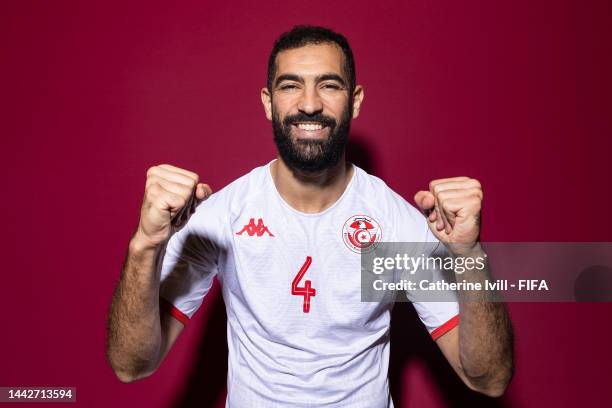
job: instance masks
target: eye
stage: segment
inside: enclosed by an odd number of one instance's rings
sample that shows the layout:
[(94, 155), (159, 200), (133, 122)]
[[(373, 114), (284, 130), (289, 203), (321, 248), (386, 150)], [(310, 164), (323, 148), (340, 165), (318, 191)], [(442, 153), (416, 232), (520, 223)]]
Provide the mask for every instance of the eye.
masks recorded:
[(294, 89), (296, 88), (296, 86), (292, 84), (285, 84), (287, 85), (282, 85), (279, 87), (281, 90), (285, 90)]
[(340, 90), (342, 88), (339, 85), (331, 83), (330, 83), (322, 85), (324, 86), (322, 87), (328, 89)]

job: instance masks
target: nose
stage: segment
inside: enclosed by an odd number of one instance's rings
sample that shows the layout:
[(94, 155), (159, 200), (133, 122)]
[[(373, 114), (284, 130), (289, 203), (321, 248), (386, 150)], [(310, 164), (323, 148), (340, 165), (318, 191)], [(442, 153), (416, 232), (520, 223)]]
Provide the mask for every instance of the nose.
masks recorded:
[(305, 87), (303, 93), (301, 97), (298, 105), (298, 109), (302, 112), (308, 115), (312, 115), (321, 112), (323, 108), (323, 105), (320, 97), (315, 87)]

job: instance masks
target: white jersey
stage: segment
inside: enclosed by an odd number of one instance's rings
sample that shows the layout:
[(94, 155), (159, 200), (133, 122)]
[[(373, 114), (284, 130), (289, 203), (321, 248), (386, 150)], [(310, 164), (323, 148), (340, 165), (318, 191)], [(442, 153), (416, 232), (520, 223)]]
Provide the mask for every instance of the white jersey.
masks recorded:
[[(194, 315), (212, 285), (215, 275), (220, 281), (228, 318), (227, 335), (229, 353), (226, 407), (310, 407), (321, 406), (383, 408), (393, 407), (388, 385), (389, 338), (392, 303), (361, 302), (360, 248), (379, 242), (436, 242), (423, 215), (382, 181), (354, 165), (353, 176), (341, 197), (330, 207), (319, 213), (301, 213), (286, 203), (277, 191), (270, 172), (270, 162), (239, 178), (201, 203), (186, 225), (170, 239), (163, 261), (160, 292), (161, 300), (174, 316), (185, 323)], [(414, 306), (427, 330), (436, 338), (457, 325), (458, 302), (415, 302)]]

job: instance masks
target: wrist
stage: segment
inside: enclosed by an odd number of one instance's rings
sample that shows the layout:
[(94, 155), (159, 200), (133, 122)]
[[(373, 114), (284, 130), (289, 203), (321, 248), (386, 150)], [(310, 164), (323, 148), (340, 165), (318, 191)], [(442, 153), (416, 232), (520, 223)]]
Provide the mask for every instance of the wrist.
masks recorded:
[(147, 252), (154, 252), (159, 250), (165, 246), (167, 240), (162, 241), (154, 240), (149, 237), (145, 234), (139, 228), (134, 234), (131, 239), (129, 243), (129, 251), (135, 254)]
[(464, 244), (454, 243), (449, 246), (449, 250), (453, 257), (475, 258), (479, 257), (486, 256), (484, 250), (481, 245), (479, 241), (471, 244)]

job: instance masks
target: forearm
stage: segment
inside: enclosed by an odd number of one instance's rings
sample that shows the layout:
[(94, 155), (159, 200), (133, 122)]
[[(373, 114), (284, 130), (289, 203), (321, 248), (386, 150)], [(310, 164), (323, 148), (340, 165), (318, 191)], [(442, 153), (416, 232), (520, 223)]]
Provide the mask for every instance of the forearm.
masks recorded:
[(130, 243), (121, 274), (120, 280), (115, 290), (108, 318), (108, 331), (107, 358), (118, 377), (125, 382), (140, 378), (147, 375), (156, 369), (161, 347), (161, 334), (159, 304), (159, 288), (160, 284), (159, 267), (165, 246), (156, 246), (146, 245), (135, 236)]
[[(485, 391), (493, 395), (501, 395), (512, 377), (513, 369), (513, 333), (510, 319), (505, 304), (501, 302), (492, 291), (483, 290), (477, 291), (463, 292), (459, 294), (460, 314), (461, 318), (459, 328), (459, 356), (462, 368), (474, 389)], [(484, 288), (486, 280), (491, 278), (487, 262), (482, 270), (474, 269), (468, 270), (459, 277), (469, 282), (480, 282)], [(479, 250), (469, 256), (484, 256), (484, 252)]]

